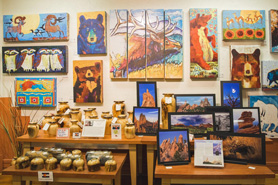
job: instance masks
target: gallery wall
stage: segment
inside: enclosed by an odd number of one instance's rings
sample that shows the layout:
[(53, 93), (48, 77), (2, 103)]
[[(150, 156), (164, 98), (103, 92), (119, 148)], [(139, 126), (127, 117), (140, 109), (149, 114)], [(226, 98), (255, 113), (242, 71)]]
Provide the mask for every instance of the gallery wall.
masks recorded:
[[(220, 80), (230, 80), (230, 62), (229, 45), (247, 45), (252, 44), (261, 45), (261, 60), (278, 60), (278, 55), (269, 53), (269, 16), (268, 12), (270, 8), (278, 9), (278, 0), (268, 0), (264, 1), (258, 0), (236, 0), (230, 1), (212, 0), (208, 1), (198, 0), (142, 0), (138, 1), (128, 0), (82, 0), (78, 1), (72, 0), (51, 0), (45, 1), (39, 0), (35, 1), (29, 0), (22, 1), (14, 0), (2, 0), (0, 3), (0, 22), (1, 26), (0, 31), (0, 37), (3, 38), (2, 22), (2, 15), (18, 14), (55, 13), (69, 13), (70, 17), (70, 38), (68, 42), (5, 43), (0, 38), (0, 46), (32, 46), (67, 45), (69, 53), (68, 68), (68, 74), (45, 74), (41, 75), (31, 74), (14, 74), (10, 75), (2, 73), (2, 64), (0, 78), (1, 82), (0, 91), (2, 98), (9, 95), (8, 90), (14, 91), (14, 81), (15, 77), (57, 77), (58, 86), (57, 90), (58, 94), (58, 101), (69, 101), (70, 106), (84, 109), (88, 107), (96, 107), (98, 112), (110, 110), (114, 100), (125, 100), (127, 110), (131, 110), (137, 104), (136, 93), (136, 81), (124, 80), (111, 80), (109, 76), (109, 55), (99, 55), (79, 56), (77, 53), (77, 12), (107, 11), (107, 15), (108, 29), (109, 27), (109, 9), (183, 9), (184, 21), (183, 27), (184, 33), (183, 37), (184, 49), (184, 66), (183, 79), (168, 81), (163, 80), (157, 81), (158, 106), (160, 106), (160, 101), (163, 96), (162, 94), (171, 92), (178, 94), (207, 94), (212, 93), (216, 94), (216, 103), (220, 106)], [(219, 77), (215, 80), (191, 80), (189, 73), (190, 58), (189, 25), (189, 8), (217, 8), (218, 14), (218, 35), (219, 57)], [(264, 42), (258, 41), (222, 42), (222, 10), (235, 10), (237, 9), (252, 9), (266, 10), (266, 39)], [(103, 75), (104, 79), (103, 100), (103, 104), (77, 104), (73, 103), (73, 74), (72, 67), (73, 65), (72, 60), (103, 60)], [(243, 96), (244, 98), (243, 105), (248, 107), (248, 95), (276, 94), (276, 92), (264, 92), (259, 89), (250, 89), (248, 90), (243, 90)], [(38, 119), (48, 111), (55, 111), (55, 108), (41, 108), (34, 120)], [(34, 110), (39, 108), (25, 108), (27, 115), (34, 114)], [(109, 35), (107, 43), (109, 54)], [(2, 50), (0, 55), (2, 59)]]

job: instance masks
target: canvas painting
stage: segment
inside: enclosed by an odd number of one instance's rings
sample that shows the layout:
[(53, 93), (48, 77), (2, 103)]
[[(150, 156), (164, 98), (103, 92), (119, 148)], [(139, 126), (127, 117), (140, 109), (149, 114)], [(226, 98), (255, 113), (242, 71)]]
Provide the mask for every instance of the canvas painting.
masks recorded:
[(261, 84), (260, 77), (260, 46), (258, 45), (249, 45), (251, 46), (243, 45), (232, 45), (231, 48), (231, 67), (232, 81), (241, 81), (243, 89), (244, 88), (260, 88)]
[(270, 51), (273, 52), (278, 52), (278, 10), (273, 10), (273, 9), (269, 11), (270, 23), (270, 28), (271, 32), (270, 39)]
[(137, 106), (140, 107), (157, 107), (157, 95), (156, 86), (156, 82), (137, 82)]
[(205, 112), (207, 112), (214, 113), (215, 117), (215, 122), (213, 130), (216, 131), (218, 131), (231, 132), (233, 129), (231, 118), (231, 108), (226, 106), (211, 106), (209, 107), (205, 107)]
[(43, 14), (21, 15), (3, 15), (3, 34), (5, 42), (13, 42), (36, 41), (62, 41), (69, 40), (69, 13), (50, 13), (48, 14)]
[(67, 73), (67, 59), (68, 57), (67, 46), (26, 46), (24, 47), (2, 47), (3, 65), (3, 73), (54, 73), (52, 72), (59, 73)]
[(215, 106), (215, 94), (186, 94), (182, 95), (175, 95), (176, 103), (176, 112), (204, 112), (206, 106)]
[(235, 40), (265, 40), (265, 10), (223, 10), (222, 15), (222, 25), (223, 39), (224, 41)]
[(165, 70), (165, 79), (182, 79), (183, 77), (183, 13), (182, 9), (168, 9), (166, 10), (165, 11), (165, 18), (164, 22), (165, 28), (165, 43), (164, 50)]
[(257, 107), (245, 107), (243, 108), (234, 108), (232, 109), (233, 121), (233, 129), (234, 133), (255, 134), (259, 134), (261, 133), (260, 124), (260, 117), (259, 108)]
[(82, 55), (91, 54), (106, 54), (107, 47), (106, 22), (106, 12), (104, 11), (98, 11), (96, 12), (86, 12), (78, 13), (77, 16), (77, 29), (78, 27), (77, 34), (77, 46), (78, 54), (84, 54)]
[(116, 9), (114, 10), (110, 10), (110, 51), (109, 55), (110, 61), (110, 77), (111, 79), (116, 78), (127, 78), (127, 40), (128, 18), (128, 11), (123, 9)]
[(73, 84), (74, 102), (79, 103), (102, 103), (103, 101), (103, 69), (102, 60), (76, 60), (78, 61), (73, 61)]
[(190, 78), (218, 78), (218, 46), (217, 37), (218, 39), (217, 32), (217, 9), (190, 9), (189, 14), (190, 12)]
[(222, 106), (237, 107), (242, 107), (242, 88), (241, 81), (221, 81), (221, 102)]
[(134, 107), (133, 110), (134, 117), (133, 118), (133, 122), (135, 125), (135, 133), (138, 135), (155, 135), (157, 132), (159, 125), (160, 108), (155, 108), (147, 107), (149, 108), (138, 107)]
[(278, 61), (262, 61), (262, 90), (266, 91), (267, 90), (278, 90)]
[(56, 90), (57, 88), (57, 83), (56, 78), (16, 78), (15, 81), (15, 94), (16, 102), (17, 106), (24, 107), (54, 107), (56, 106), (57, 94)]
[(278, 138), (278, 96), (272, 95), (267, 96), (261, 95), (263, 96), (249, 96), (249, 106), (252, 107), (259, 107), (260, 111), (261, 128), (261, 132), (266, 134), (268, 138), (269, 137), (273, 137)]

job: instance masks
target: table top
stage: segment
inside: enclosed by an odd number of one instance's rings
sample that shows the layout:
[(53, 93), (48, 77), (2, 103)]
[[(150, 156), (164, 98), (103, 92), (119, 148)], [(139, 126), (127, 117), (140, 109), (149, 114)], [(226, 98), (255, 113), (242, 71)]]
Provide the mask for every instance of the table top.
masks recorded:
[[(113, 153), (114, 159), (117, 163), (117, 167), (116, 171), (111, 172), (107, 172), (106, 173), (104, 165), (103, 167), (102, 165), (100, 170), (95, 172), (89, 172), (86, 164), (85, 166), (85, 170), (81, 172), (77, 172), (71, 169), (72, 170), (66, 171), (61, 171), (59, 166), (58, 164), (58, 168), (54, 170), (49, 170), (54, 172), (53, 173), (54, 178), (57, 177), (61, 177), (80, 178), (102, 178), (115, 179), (116, 176), (121, 169), (126, 159), (127, 154), (125, 153)], [(46, 171), (45, 169), (39, 170), (30, 170), (30, 167), (23, 169), (15, 169), (15, 167), (14, 166), (10, 166), (2, 171), (3, 176), (4, 175), (8, 175), (27, 176), (38, 176), (38, 171)]]

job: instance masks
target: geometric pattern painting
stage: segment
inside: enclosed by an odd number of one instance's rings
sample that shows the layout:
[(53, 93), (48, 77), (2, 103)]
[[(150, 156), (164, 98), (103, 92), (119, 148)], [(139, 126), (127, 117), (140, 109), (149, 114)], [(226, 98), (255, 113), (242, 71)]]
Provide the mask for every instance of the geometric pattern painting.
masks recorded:
[(273, 9), (269, 11), (270, 27), (271, 32), (270, 39), (270, 51), (273, 52), (278, 52), (278, 10), (273, 10)]
[(262, 79), (262, 90), (278, 90), (278, 61), (262, 61), (262, 66), (261, 64), (262, 71), (262, 75), (261, 73)]
[(56, 78), (16, 78), (15, 81), (15, 90), (16, 104), (21, 107), (31, 107), (35, 106), (40, 107), (56, 107), (57, 91), (56, 93), (57, 85)]
[(5, 42), (11, 42), (34, 41), (62, 41), (69, 40), (69, 13), (52, 13), (50, 14), (43, 14), (21, 15), (3, 15), (3, 36)]

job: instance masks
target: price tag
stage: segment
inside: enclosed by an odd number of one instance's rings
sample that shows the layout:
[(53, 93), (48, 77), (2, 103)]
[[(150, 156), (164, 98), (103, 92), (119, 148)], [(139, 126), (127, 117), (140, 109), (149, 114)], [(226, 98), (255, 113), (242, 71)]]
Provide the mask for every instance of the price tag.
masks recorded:
[(53, 172), (51, 171), (38, 171), (38, 181), (43, 182), (53, 182)]
[(38, 123), (38, 125), (42, 126), (42, 118)]
[(165, 97), (165, 103), (167, 104), (171, 104), (172, 102), (172, 98), (170, 97)]
[(80, 122), (76, 123), (81, 127), (79, 128), (83, 128), (83, 124)]
[(166, 166), (166, 169), (172, 169), (172, 166)]
[(82, 121), (84, 122), (85, 119), (85, 115), (82, 115)]
[(115, 116), (112, 121), (113, 124), (115, 124), (117, 120), (117, 118)]
[(43, 130), (47, 131), (49, 128), (50, 124), (48, 123), (47, 122), (43, 128)]
[(129, 117), (128, 119), (128, 123), (132, 123), (132, 121)]
[(77, 139), (81, 138), (81, 132), (73, 132), (73, 134), (72, 138)]
[(58, 121), (59, 125), (60, 123), (61, 125), (64, 120), (64, 118), (62, 118)]
[(254, 170), (257, 168), (255, 167), (250, 166), (247, 168)]
[(120, 104), (116, 104), (116, 111), (120, 111), (121, 109), (121, 105)]
[(70, 109), (66, 109), (68, 110), (64, 113), (66, 114), (69, 114), (70, 113)]
[(121, 124), (111, 124), (111, 138), (114, 139), (121, 139), (122, 134), (121, 133)]
[(58, 128), (57, 131), (56, 137), (59, 138), (69, 138), (69, 128)]

